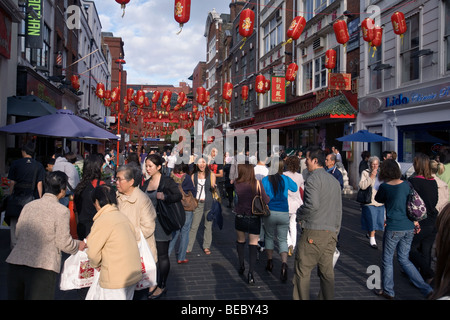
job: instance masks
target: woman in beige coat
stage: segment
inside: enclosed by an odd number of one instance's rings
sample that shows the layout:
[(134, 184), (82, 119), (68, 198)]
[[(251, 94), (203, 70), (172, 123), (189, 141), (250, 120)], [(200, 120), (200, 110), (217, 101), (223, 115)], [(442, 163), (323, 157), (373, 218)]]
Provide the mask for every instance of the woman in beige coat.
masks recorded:
[(94, 222), (87, 240), (88, 249), (87, 253), (92, 267), (101, 267), (99, 283), (100, 289), (97, 298), (101, 300), (132, 300), (136, 284), (142, 279), (141, 264), (140, 254), (136, 240), (135, 229), (130, 220), (122, 213), (118, 209), (116, 195), (111, 186), (103, 185), (95, 188), (92, 195), (92, 200), (97, 211), (96, 215), (93, 217)]
[(384, 205), (375, 201), (374, 199), (380, 184), (378, 178), (380, 161), (378, 157), (373, 156), (368, 159), (369, 165), (369, 169), (362, 171), (359, 185), (360, 189), (365, 190), (371, 186), (372, 188), (372, 202), (362, 206), (361, 225), (362, 229), (368, 231), (369, 243), (372, 248), (377, 249), (375, 237), (376, 230), (384, 231), (385, 210)]
[(142, 180), (142, 174), (141, 170), (138, 166), (131, 164), (119, 166), (116, 177), (118, 207), (120, 211), (128, 217), (135, 228), (136, 238), (140, 240), (140, 232), (141, 230), (151, 250), (155, 262), (157, 262), (157, 255), (156, 244), (154, 235), (155, 227), (156, 211), (147, 195), (139, 189), (139, 184)]

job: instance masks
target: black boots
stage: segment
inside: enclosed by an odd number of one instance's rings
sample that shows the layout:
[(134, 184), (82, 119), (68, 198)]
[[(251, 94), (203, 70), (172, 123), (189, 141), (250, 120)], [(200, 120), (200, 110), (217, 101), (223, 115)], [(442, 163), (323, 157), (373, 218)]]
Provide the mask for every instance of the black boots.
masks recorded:
[[(255, 245), (249, 245), (249, 270), (247, 282), (252, 285), (256, 282), (255, 281), (253, 275), (253, 270), (256, 263), (257, 251), (257, 246)], [(244, 253), (245, 243), (236, 242), (236, 246), (239, 260), (239, 265), (238, 274), (243, 275), (245, 270), (244, 259)]]
[(266, 269), (267, 271), (272, 272), (273, 266), (273, 261), (272, 259), (268, 259), (267, 262)]
[(282, 282), (286, 282), (287, 280), (287, 272), (288, 266), (287, 264), (283, 262), (281, 268), (281, 273), (280, 278)]

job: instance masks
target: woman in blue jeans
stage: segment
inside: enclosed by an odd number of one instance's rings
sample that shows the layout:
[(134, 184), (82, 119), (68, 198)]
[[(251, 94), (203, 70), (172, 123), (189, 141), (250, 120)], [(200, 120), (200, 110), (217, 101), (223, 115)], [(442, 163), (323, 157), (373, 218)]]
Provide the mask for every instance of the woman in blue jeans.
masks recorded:
[[(177, 255), (177, 260), (178, 264), (187, 263), (189, 259), (186, 259), (186, 253), (189, 241), (189, 233), (191, 228), (193, 216), (193, 210), (188, 210), (185, 206), (185, 210), (186, 218), (185, 223), (183, 227), (172, 234), (172, 239), (169, 245), (169, 257), (173, 250), (179, 237), (180, 237), (180, 243)], [(189, 174), (189, 166), (183, 163), (181, 164), (176, 164), (173, 171), (172, 178), (177, 184), (181, 186), (183, 192), (188, 194), (190, 191), (195, 199), (197, 191), (194, 186), (191, 178)]]
[(412, 283), (418, 288), (425, 297), (432, 293), (432, 288), (426, 283), (417, 269), (409, 259), (410, 250), (415, 231), (415, 226), (419, 223), (410, 221), (406, 214), (406, 205), (410, 187), (407, 181), (401, 181), (401, 172), (398, 165), (394, 160), (389, 159), (382, 162), (379, 177), (384, 183), (381, 184), (375, 197), (375, 201), (385, 204), (386, 212), (386, 224), (383, 241), (382, 266), (382, 289), (376, 290), (375, 293), (389, 299), (393, 299), (395, 295), (394, 291), (393, 266), (393, 259), (396, 249), (398, 262)]
[(284, 282), (287, 280), (287, 263), (288, 251), (287, 236), (289, 228), (290, 219), (289, 214), (288, 191), (297, 192), (299, 187), (297, 185), (292, 179), (285, 175), (283, 175), (284, 165), (284, 161), (279, 159), (278, 173), (266, 176), (262, 180), (263, 187), (270, 199), (268, 204), (271, 214), (267, 217), (263, 217), (264, 230), (265, 236), (265, 246), (268, 259), (266, 269), (271, 272), (273, 267), (273, 254), (275, 233), (276, 233), (282, 262), (280, 279)]

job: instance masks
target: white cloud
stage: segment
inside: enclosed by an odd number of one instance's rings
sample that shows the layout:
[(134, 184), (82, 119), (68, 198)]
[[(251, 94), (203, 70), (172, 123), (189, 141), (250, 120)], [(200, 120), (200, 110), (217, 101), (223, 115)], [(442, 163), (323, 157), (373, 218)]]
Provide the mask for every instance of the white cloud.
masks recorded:
[(96, 6), (99, 14), (103, 32), (111, 32), (117, 37), (121, 37), (124, 42), (124, 47), (126, 64), (124, 68), (127, 72), (128, 84), (171, 84), (177, 86), (180, 81), (186, 81), (199, 61), (204, 61), (206, 54), (206, 39), (204, 35), (206, 21), (208, 13), (214, 8), (220, 13), (229, 13), (229, 0), (191, 0), (190, 21), (184, 25), (181, 33), (177, 35), (180, 28), (174, 17), (174, 0), (132, 0), (126, 5), (125, 14), (122, 19), (122, 10), (119, 4), (112, 0), (95, 0)]

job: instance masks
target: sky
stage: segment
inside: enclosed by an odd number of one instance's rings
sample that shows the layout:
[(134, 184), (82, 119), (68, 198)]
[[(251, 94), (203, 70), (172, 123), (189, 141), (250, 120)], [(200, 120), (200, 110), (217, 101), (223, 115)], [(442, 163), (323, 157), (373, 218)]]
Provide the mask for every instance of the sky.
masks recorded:
[(191, 0), (190, 20), (184, 25), (181, 33), (177, 35), (180, 28), (174, 17), (174, 6), (175, 0), (132, 0), (126, 5), (125, 14), (122, 18), (123, 9), (115, 0), (95, 0), (96, 6), (102, 27), (102, 32), (112, 32), (115, 37), (121, 37), (124, 42), (125, 62), (124, 68), (127, 72), (127, 84), (171, 85), (178, 86), (180, 82), (187, 82), (190, 86), (192, 82), (188, 80), (199, 61), (206, 61), (206, 37), (204, 36), (206, 21), (209, 12), (214, 9), (219, 13), (229, 14), (229, 6), (230, 0)]

